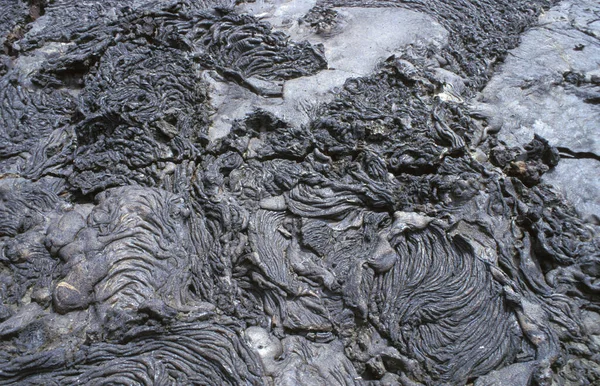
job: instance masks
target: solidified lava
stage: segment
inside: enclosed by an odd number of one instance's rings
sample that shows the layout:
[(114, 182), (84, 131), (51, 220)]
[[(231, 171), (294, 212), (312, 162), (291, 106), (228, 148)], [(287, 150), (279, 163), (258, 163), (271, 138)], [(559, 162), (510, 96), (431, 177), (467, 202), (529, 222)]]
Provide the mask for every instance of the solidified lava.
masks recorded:
[(471, 97), (484, 86), (492, 71), (551, 1), (322, 1), (302, 21), (319, 32), (336, 31), (337, 6), (400, 6), (426, 13), (443, 25), (450, 37), (445, 47), (409, 46), (383, 60), (371, 75), (349, 79), (331, 101), (318, 105), (308, 125), (299, 125), (259, 108), (234, 123), (226, 137), (209, 141), (208, 132), (214, 112), (204, 71), (215, 71), (226, 81), (268, 98), (280, 97), (275, 84), (327, 70), (326, 53), (321, 45), (295, 41), (256, 17), (237, 13), (227, 1), (166, 0), (46, 1), (3, 0), (0, 11), (0, 385), (17, 385), (502, 385), (597, 384), (600, 380), (599, 346), (591, 327), (599, 319), (600, 242), (596, 228), (584, 222), (556, 190), (540, 182), (541, 176), (559, 162), (558, 151), (540, 136), (524, 147), (507, 147), (484, 128), (486, 123), (455, 99), (439, 97), (449, 86), (440, 79), (440, 72), (461, 80), (463, 98)]

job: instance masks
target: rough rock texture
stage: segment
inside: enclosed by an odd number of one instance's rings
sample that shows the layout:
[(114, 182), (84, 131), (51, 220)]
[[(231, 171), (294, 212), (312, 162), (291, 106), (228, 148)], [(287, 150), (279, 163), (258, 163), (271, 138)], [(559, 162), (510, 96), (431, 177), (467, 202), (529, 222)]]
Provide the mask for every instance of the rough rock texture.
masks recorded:
[[(514, 94), (511, 80), (519, 84), (528, 64), (509, 59), (521, 50), (528, 53), (542, 27), (532, 28), (553, 15), (571, 12), (576, 30), (592, 38), (581, 50), (598, 51), (596, 19), (584, 13), (598, 6), (542, 1), (355, 1), (351, 0), (244, 2), (176, 0), (75, 1), (4, 0), (0, 10), (0, 385), (591, 385), (600, 383), (600, 241), (597, 223), (583, 219), (558, 189), (546, 183), (551, 175), (569, 176), (570, 162), (596, 150), (570, 148), (548, 131), (520, 134), (508, 115), (545, 116), (533, 103), (541, 98), (579, 98), (591, 111), (574, 109), (597, 124), (596, 77), (572, 67), (560, 74), (560, 93), (534, 78), (535, 93)], [(559, 21), (553, 33), (572, 33)], [(598, 193), (592, 189), (586, 194), (597, 201)]]
[(523, 35), (521, 45), (511, 52), (474, 104), (474, 109), (489, 119), (490, 129), (499, 130), (498, 138), (512, 146), (525, 145), (537, 134), (543, 137), (559, 150), (564, 161), (546, 175), (545, 180), (561, 189), (583, 216), (598, 224), (600, 211), (600, 188), (597, 177), (600, 164), (600, 145), (597, 126), (600, 121), (600, 21), (600, 4), (596, 1), (563, 2), (543, 15), (538, 25)]

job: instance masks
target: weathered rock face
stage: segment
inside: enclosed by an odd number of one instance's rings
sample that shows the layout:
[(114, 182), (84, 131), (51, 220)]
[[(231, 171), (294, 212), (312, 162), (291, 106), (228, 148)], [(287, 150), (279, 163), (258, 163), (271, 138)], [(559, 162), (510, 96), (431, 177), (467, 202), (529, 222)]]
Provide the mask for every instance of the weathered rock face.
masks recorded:
[(600, 55), (600, 25), (597, 21), (600, 7), (596, 1), (563, 2), (542, 16), (538, 26), (524, 34), (520, 46), (511, 53), (496, 75), (490, 80), (474, 107), (489, 119), (491, 126), (499, 131), (498, 138), (511, 146), (521, 146), (532, 140), (535, 134), (541, 135), (560, 151), (563, 161), (543, 177), (547, 182), (559, 186), (583, 217), (598, 223), (600, 210), (599, 188), (597, 178), (600, 162), (600, 144), (598, 140), (598, 123), (600, 119), (600, 73), (598, 62)]
[[(600, 284), (600, 242), (597, 225), (583, 220), (557, 189), (545, 183), (549, 175), (569, 175), (561, 167), (568, 149), (546, 132), (522, 130), (502, 112), (523, 113), (523, 122), (544, 114), (531, 108), (544, 92), (542, 85), (531, 95), (502, 88), (503, 80), (521, 77), (527, 64), (507, 61), (494, 76), (494, 69), (518, 45), (521, 34), (555, 3), (548, 1), (280, 1), (248, 3), (182, 0), (72, 1), (5, 0), (0, 6), (0, 364), (0, 384), (39, 385), (106, 384), (143, 385), (579, 385), (600, 383)], [(575, 94), (595, 116), (594, 74), (571, 69), (560, 76), (565, 94), (548, 93), (558, 99)], [(594, 19), (577, 19), (577, 28), (594, 37)], [(595, 154), (589, 146), (570, 154)], [(571, 9), (563, 5), (545, 16)], [(510, 105), (512, 94), (522, 106)]]

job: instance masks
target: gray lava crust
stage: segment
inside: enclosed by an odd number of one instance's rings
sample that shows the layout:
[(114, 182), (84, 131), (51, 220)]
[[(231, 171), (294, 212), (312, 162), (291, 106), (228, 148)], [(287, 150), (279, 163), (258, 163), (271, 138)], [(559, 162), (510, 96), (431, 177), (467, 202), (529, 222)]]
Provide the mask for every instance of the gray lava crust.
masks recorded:
[[(600, 385), (600, 236), (594, 215), (573, 206), (556, 186), (569, 177), (561, 157), (591, 162), (597, 171), (598, 154), (593, 147), (573, 147), (535, 130), (535, 112), (523, 113), (503, 90), (533, 58), (509, 59), (539, 33), (539, 21), (562, 12), (573, 16), (571, 25), (588, 39), (574, 51), (599, 49), (600, 29), (582, 10), (547, 0), (356, 1), (352, 0), (240, 2), (201, 0), (2, 0), (0, 7), (0, 385), (475, 385)], [(598, 76), (591, 69), (563, 70), (557, 82), (552, 73), (517, 84), (536, 91), (514, 97), (532, 109), (539, 95), (576, 99), (598, 114)], [(381, 30), (382, 45), (367, 48), (378, 55), (372, 67), (343, 56), (345, 38), (362, 30), (369, 39)], [(387, 13), (417, 27), (418, 40), (406, 43), (375, 22)], [(299, 90), (312, 98), (306, 106), (288, 90)], [(362, 73), (331, 67), (331, 63), (357, 65)]]

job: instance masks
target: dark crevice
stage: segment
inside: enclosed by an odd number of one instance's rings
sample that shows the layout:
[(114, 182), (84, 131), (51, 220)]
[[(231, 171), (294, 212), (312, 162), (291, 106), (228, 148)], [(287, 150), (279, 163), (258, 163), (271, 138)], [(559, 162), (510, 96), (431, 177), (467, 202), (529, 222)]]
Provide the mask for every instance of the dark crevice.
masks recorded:
[(558, 150), (561, 156), (561, 157), (565, 158), (574, 159), (591, 159), (595, 160), (600, 161), (600, 155), (598, 155), (592, 152), (582, 152), (574, 151), (568, 148), (564, 147), (557, 147)]
[(47, 2), (46, 0), (30, 0), (28, 1), (29, 5), (29, 14), (30, 22), (32, 22), (38, 19), (39, 17), (44, 15)]
[(596, 97), (593, 97), (584, 99), (584, 102), (589, 104), (600, 105), (600, 96)]

